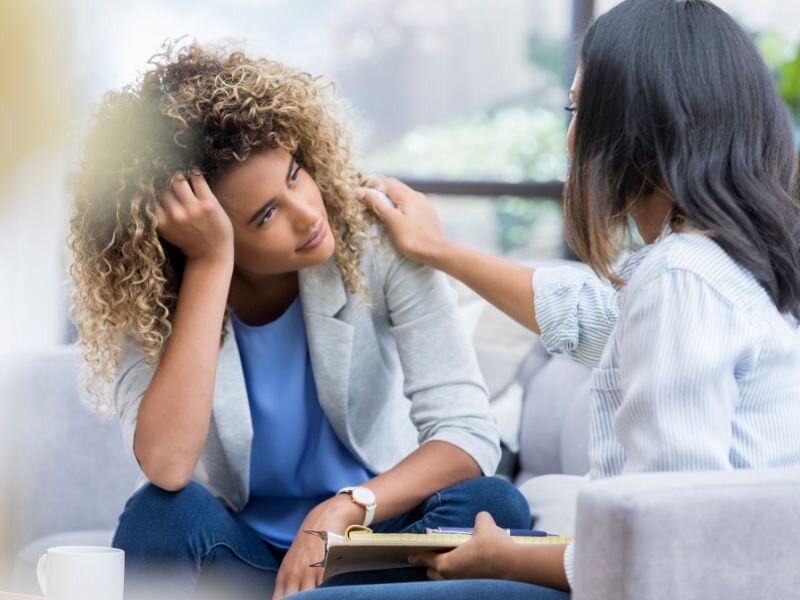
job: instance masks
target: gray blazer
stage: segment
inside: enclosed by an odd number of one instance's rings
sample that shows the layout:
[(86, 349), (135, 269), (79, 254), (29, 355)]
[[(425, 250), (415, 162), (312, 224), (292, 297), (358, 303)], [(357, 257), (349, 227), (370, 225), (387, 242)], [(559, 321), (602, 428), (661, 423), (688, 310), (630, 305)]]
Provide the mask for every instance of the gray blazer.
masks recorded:
[[(368, 287), (369, 301), (347, 292), (334, 261), (299, 272), (300, 293), (307, 331), (309, 353), (321, 405), (339, 439), (367, 468), (378, 473), (388, 471), (422, 443), (437, 440), (447, 441), (470, 454), (485, 474), (493, 474), (500, 457), (498, 428), (490, 412), (486, 388), (479, 371), (474, 351), (459, 322), (455, 293), (442, 274), (402, 258), (384, 238), (366, 245), (360, 265)], [(235, 511), (242, 510), (249, 498), (252, 422), (238, 348), (230, 323), (227, 337), (219, 352), (209, 434), (193, 479), (203, 485)], [(134, 343), (127, 340), (121, 356), (119, 374), (110, 391), (128, 452), (133, 456), (133, 442), (139, 405), (155, 371)]]

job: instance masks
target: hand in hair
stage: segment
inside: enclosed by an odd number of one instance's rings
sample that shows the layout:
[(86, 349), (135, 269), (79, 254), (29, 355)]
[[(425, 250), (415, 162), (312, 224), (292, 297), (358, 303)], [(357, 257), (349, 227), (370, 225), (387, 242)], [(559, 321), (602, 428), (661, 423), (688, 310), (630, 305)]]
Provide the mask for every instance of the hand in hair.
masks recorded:
[(193, 170), (187, 179), (183, 173), (176, 172), (170, 180), (169, 186), (158, 195), (158, 202), (152, 203), (152, 209), (158, 223), (157, 230), (162, 237), (182, 251), (188, 259), (227, 258), (233, 255), (233, 228), (229, 218), (216, 198), (199, 170)]

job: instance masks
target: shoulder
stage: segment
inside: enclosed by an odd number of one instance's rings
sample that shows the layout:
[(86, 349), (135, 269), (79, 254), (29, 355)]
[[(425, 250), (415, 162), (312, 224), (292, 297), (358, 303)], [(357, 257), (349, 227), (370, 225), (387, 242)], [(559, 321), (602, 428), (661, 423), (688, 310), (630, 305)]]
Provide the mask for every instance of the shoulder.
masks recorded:
[(374, 306), (386, 306), (389, 310), (428, 303), (432, 307), (444, 304), (450, 305), (454, 303), (457, 294), (443, 273), (419, 263), (409, 260), (397, 251), (382, 226), (374, 225), (369, 230), (369, 240), (365, 243), (360, 262), (361, 268), (371, 301)]
[(362, 249), (360, 265), (365, 278), (376, 277), (383, 278), (388, 270), (405, 260), (403, 256), (395, 249), (384, 228), (381, 224), (375, 223), (369, 226), (367, 230), (367, 239)]
[(444, 277), (441, 273), (406, 258), (396, 250), (382, 225), (378, 224), (372, 224), (367, 231), (368, 239), (365, 243), (362, 251), (360, 263), (361, 269), (368, 287), (384, 288), (397, 279), (406, 280), (411, 284), (417, 279), (429, 277)]
[(640, 292), (656, 282), (667, 283), (671, 280), (680, 280), (685, 284), (705, 291), (716, 296), (721, 301), (735, 308), (746, 310), (769, 301), (768, 295), (749, 271), (737, 263), (709, 236), (699, 233), (688, 232), (668, 234), (663, 240), (654, 244), (633, 273), (625, 289), (625, 295), (631, 296)]
[(139, 365), (146, 367), (151, 365), (147, 365), (147, 359), (145, 353), (140, 345), (135, 339), (132, 333), (126, 332), (121, 338), (119, 344), (119, 352), (117, 362), (118, 371), (121, 375), (133, 367)]

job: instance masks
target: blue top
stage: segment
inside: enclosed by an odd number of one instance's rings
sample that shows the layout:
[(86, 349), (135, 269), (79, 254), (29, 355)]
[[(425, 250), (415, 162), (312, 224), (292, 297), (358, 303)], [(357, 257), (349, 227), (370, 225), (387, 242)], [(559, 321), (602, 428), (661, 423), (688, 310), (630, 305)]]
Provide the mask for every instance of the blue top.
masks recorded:
[(304, 518), (313, 507), (332, 496), (341, 488), (360, 484), (373, 477), (339, 440), (320, 406), (309, 356), (302, 307), (299, 296), (286, 312), (273, 322), (257, 327), (248, 326), (233, 315), (233, 325), (241, 359), (253, 424), (249, 502), (238, 516), (268, 542), (280, 548), (289, 548)]

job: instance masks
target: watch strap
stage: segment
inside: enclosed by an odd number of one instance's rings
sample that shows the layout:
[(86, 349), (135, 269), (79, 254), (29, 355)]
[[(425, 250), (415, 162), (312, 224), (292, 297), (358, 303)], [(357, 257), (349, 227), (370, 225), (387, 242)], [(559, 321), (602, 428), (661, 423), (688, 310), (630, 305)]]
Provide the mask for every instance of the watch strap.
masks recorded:
[(365, 514), (364, 519), (361, 525), (364, 527), (368, 527), (373, 521), (377, 506), (376, 502), (370, 505), (365, 505), (356, 501), (353, 495), (354, 486), (342, 488), (336, 495), (343, 493), (350, 495), (353, 502), (365, 509)]

